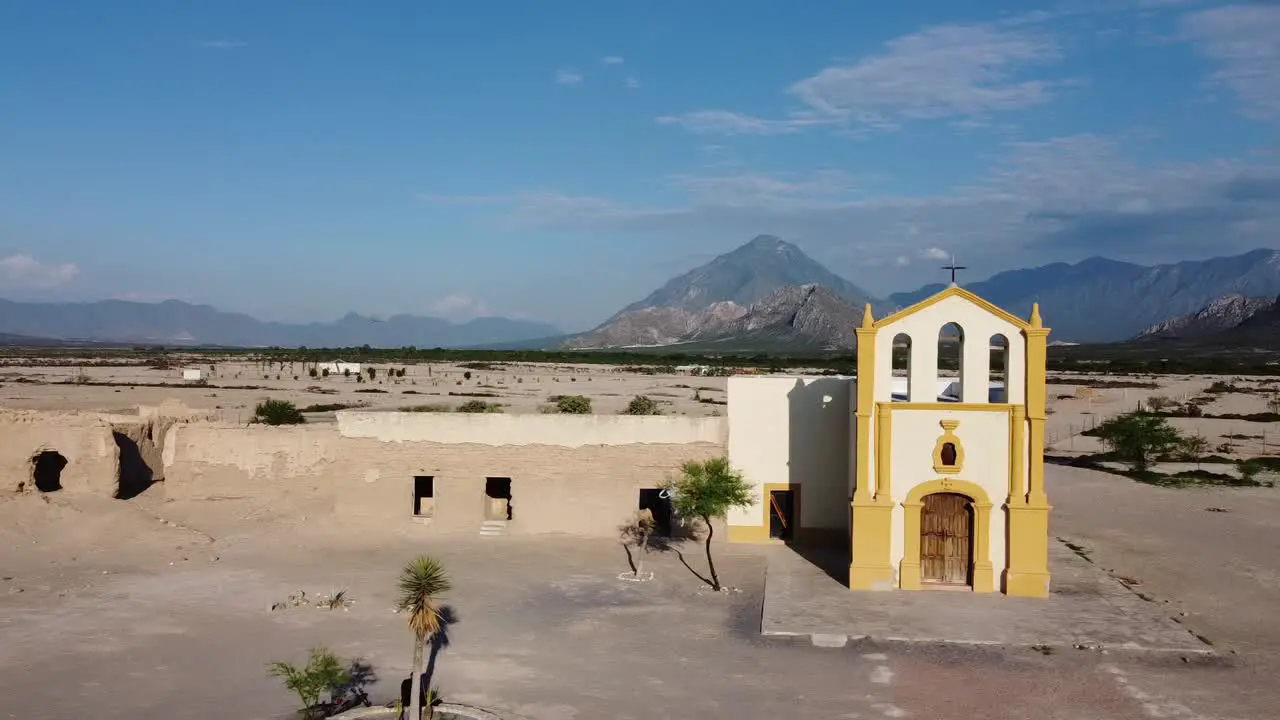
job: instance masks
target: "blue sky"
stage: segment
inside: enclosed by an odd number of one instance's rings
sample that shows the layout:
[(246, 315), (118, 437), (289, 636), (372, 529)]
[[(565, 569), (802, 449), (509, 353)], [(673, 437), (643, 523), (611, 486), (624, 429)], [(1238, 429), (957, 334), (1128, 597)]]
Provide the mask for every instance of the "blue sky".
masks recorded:
[(884, 294), (942, 280), (938, 259), (954, 252), (976, 279), (1002, 270), (1099, 255), (1151, 264), (1280, 246), (1280, 4), (1131, 0), (999, 3), (717, 0), (433, 2), (48, 0), (0, 5), (0, 259), (0, 296), (25, 299), (177, 298), (278, 320), (329, 319), (347, 312), (435, 314), (462, 320), (480, 313), (535, 318), (575, 330), (593, 324), (675, 275), (763, 233), (778, 234), (872, 293)]

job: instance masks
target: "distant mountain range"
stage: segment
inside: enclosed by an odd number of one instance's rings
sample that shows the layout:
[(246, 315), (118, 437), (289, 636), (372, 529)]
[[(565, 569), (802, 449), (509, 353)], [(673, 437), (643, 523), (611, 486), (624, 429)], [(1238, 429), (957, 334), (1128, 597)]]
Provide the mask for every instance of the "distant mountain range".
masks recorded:
[(349, 347), (367, 345), (374, 347), (462, 347), (488, 345), (558, 335), (559, 329), (544, 323), (495, 317), (479, 318), (460, 324), (433, 317), (397, 315), (381, 321), (351, 313), (334, 322), (298, 324), (261, 321), (244, 314), (219, 311), (212, 307), (171, 300), (158, 303), (144, 303), (113, 300), (85, 303), (37, 303), (0, 300), (0, 333), (66, 341), (87, 341), (186, 346), (209, 345), (236, 347)]
[[(1113, 342), (1126, 340), (1165, 320), (1199, 311), (1215, 299), (1233, 294), (1249, 297), (1274, 297), (1280, 293), (1280, 250), (1259, 249), (1241, 255), (1152, 266), (1146, 266), (1094, 257), (1075, 264), (1056, 263), (1036, 268), (1001, 272), (981, 282), (965, 283), (965, 288), (1017, 315), (1028, 316), (1032, 303), (1039, 301), (1046, 325), (1051, 326), (1053, 340), (1083, 342)], [(891, 294), (889, 300), (897, 306), (908, 306), (943, 289), (942, 284), (932, 284), (912, 292)]]
[[(24, 303), (0, 300), (0, 334), (66, 341), (177, 345), (266, 346), (482, 347), (506, 349), (671, 347), (686, 350), (807, 352), (851, 349), (864, 304), (870, 303), (877, 317), (919, 301), (946, 288), (940, 283), (879, 299), (821, 265), (792, 244), (773, 236), (763, 235), (673, 279), (643, 299), (626, 306), (596, 328), (576, 335), (565, 335), (549, 324), (502, 318), (480, 318), (459, 324), (432, 317), (397, 315), (382, 321), (354, 314), (326, 323), (289, 324), (259, 321), (247, 315), (175, 301), (151, 304), (121, 301), (85, 303)], [(1036, 301), (1057, 342), (1098, 343), (1166, 339), (1280, 347), (1280, 312), (1273, 299), (1280, 295), (1280, 250), (1259, 249), (1240, 255), (1149, 267), (1099, 258), (999, 273), (984, 281), (964, 284), (967, 289), (1016, 314), (1027, 316)]]
[[(581, 348), (666, 346), (733, 347), (750, 350), (790, 344), (794, 350), (851, 348), (853, 327), (860, 321), (862, 304), (871, 303), (877, 316), (914, 304), (946, 288), (944, 284), (931, 284), (881, 300), (826, 269), (795, 246), (772, 236), (762, 236), (674, 279), (644, 299), (627, 306), (597, 328), (569, 339), (564, 345)], [(1056, 342), (1096, 343), (1125, 341), (1142, 332), (1166, 336), (1213, 333), (1234, 326), (1266, 302), (1247, 298), (1280, 295), (1280, 251), (1261, 249), (1237, 256), (1148, 267), (1100, 258), (1004, 272), (964, 287), (1017, 315), (1029, 316), (1032, 304), (1038, 301)], [(1200, 312), (1201, 318), (1177, 319)], [(1241, 300), (1222, 299), (1233, 294)]]
[[(657, 346), (696, 342), (739, 347), (791, 345), (793, 350), (851, 348), (852, 328), (839, 327), (840, 320), (849, 316), (851, 309), (868, 303), (887, 311), (886, 303), (830, 271), (794, 245), (771, 235), (762, 235), (741, 246), (671, 280), (645, 298), (627, 306), (593, 330), (570, 339), (565, 345), (572, 348)], [(861, 319), (860, 309), (852, 316)]]
[(1146, 329), (1134, 339), (1136, 343), (1158, 346), (1161, 342), (1181, 348), (1213, 348), (1219, 350), (1280, 350), (1280, 298), (1254, 298), (1237, 295), (1228, 295), (1214, 300), (1196, 312), (1173, 318)]
[(1207, 305), (1193, 313), (1174, 317), (1147, 328), (1140, 332), (1135, 339), (1141, 341), (1172, 339), (1190, 340), (1208, 338), (1236, 327), (1262, 310), (1270, 308), (1276, 303), (1274, 298), (1257, 298), (1233, 294), (1211, 300)]

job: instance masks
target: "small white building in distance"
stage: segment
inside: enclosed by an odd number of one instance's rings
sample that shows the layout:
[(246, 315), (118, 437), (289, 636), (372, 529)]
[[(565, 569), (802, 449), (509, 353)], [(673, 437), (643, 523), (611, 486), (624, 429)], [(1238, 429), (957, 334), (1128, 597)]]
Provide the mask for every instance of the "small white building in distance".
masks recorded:
[(1025, 321), (955, 285), (919, 303), (876, 321), (868, 305), (857, 333), (857, 377), (733, 377), (728, 380), (729, 460), (755, 488), (756, 505), (728, 514), (730, 541), (818, 543), (848, 549), (850, 589), (867, 590), (956, 588), (1042, 598), (1048, 594), (1048, 505), (1044, 483), (1045, 364), (1048, 328), (1043, 327), (1037, 305)]
[(200, 381), (202, 378), (202, 370), (198, 368), (186, 368), (182, 370), (182, 379), (185, 381)]
[(341, 375), (348, 372), (352, 375), (357, 375), (361, 373), (361, 364), (339, 360), (319, 365), (319, 369), (322, 373), (325, 369), (332, 375)]

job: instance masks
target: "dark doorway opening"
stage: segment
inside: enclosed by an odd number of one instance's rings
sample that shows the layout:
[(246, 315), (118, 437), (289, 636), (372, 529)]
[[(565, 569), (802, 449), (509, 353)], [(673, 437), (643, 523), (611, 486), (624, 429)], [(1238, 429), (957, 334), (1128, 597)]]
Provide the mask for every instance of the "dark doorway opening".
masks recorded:
[(793, 491), (789, 490), (769, 492), (769, 537), (788, 541), (793, 538), (794, 528), (795, 500)]
[(671, 499), (662, 496), (662, 491), (658, 489), (640, 489), (639, 494), (639, 510), (650, 510), (654, 520), (654, 535), (665, 537), (670, 537), (672, 533), (672, 519), (673, 513)]
[(414, 476), (413, 515), (423, 517), (431, 517), (434, 513), (434, 476)]
[(37, 489), (41, 492), (54, 492), (62, 489), (61, 478), (61, 473), (69, 462), (59, 453), (55, 451), (42, 451), (32, 458), (32, 478)]
[(113, 437), (119, 450), (119, 460), (116, 495), (117, 499), (132, 499), (148, 489), (154, 483), (154, 473), (143, 457), (138, 443), (123, 433), (113, 430)]
[(512, 480), (508, 477), (487, 477), (485, 484), (485, 516), (487, 520), (511, 520), (513, 516), (512, 503)]

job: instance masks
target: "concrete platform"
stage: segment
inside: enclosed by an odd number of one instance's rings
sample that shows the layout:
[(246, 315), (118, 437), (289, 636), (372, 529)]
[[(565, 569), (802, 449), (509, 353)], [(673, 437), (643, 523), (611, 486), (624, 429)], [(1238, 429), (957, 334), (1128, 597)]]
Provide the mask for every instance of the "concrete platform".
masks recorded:
[(1047, 600), (949, 590), (852, 592), (843, 583), (847, 562), (831, 553), (799, 552), (787, 547), (772, 547), (767, 568), (761, 630), (764, 636), (809, 636), (815, 646), (841, 647), (849, 641), (868, 638), (872, 640), (981, 645), (1033, 646), (1183, 653), (1213, 653), (1212, 648), (1163, 613), (1162, 603), (1145, 600), (1102, 570), (1055, 539), (1050, 546), (1051, 593)]

